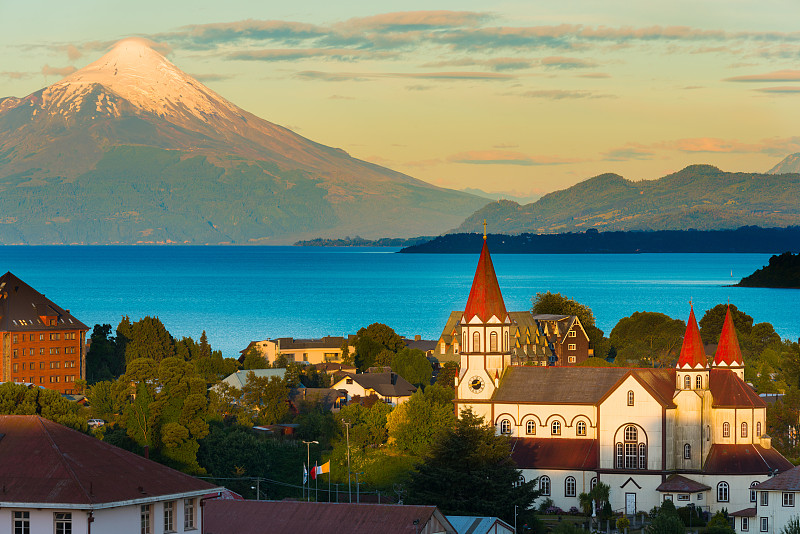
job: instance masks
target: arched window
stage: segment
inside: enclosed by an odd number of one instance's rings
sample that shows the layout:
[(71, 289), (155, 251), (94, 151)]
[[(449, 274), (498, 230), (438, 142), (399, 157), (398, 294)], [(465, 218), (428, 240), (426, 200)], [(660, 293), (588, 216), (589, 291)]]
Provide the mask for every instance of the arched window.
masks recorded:
[(550, 479), (547, 475), (542, 475), (539, 480), (539, 487), (541, 491), (541, 496), (549, 496), (551, 492), (551, 486)]
[(627, 425), (623, 431), (623, 442), (617, 442), (615, 447), (616, 459), (616, 467), (619, 469), (647, 469), (647, 446), (645, 442), (639, 442), (639, 433), (636, 427), (632, 425)]
[(462, 347), (463, 347), (468, 350), (467, 339), (467, 334), (465, 330), (463, 333), (462, 331)]
[(565, 497), (576, 497), (576, 480), (573, 476), (568, 476), (565, 481)]
[(528, 420), (526, 424), (526, 433), (529, 435), (535, 435), (536, 433), (536, 424), (534, 420)]
[(752, 481), (750, 485), (750, 502), (754, 504), (757, 500), (757, 492), (754, 488), (760, 483), (756, 481)]
[(697, 375), (696, 380), (696, 389), (702, 389), (702, 377), (701, 375)]
[(504, 335), (504, 352), (508, 352), (509, 350), (509, 333), (507, 330)]
[(586, 423), (582, 421), (579, 421), (576, 426), (576, 432), (578, 436), (586, 436)]
[(626, 442), (636, 442), (638, 434), (637, 430), (635, 426), (630, 425), (625, 428), (624, 437)]
[(723, 427), (722, 434), (723, 438), (729, 438), (730, 436), (730, 425), (728, 422), (724, 422), (722, 429)]
[(684, 389), (691, 389), (691, 377), (688, 375), (687, 374), (684, 378)]
[(490, 335), (490, 352), (497, 352), (498, 350), (498, 336), (496, 332), (491, 332)]
[(479, 332), (474, 332), (473, 335), (473, 352), (478, 353), (476, 352), (481, 352), (480, 343), (480, 336)]
[(757, 422), (756, 425), (756, 437), (760, 438), (762, 434), (761, 429), (761, 422)]
[(634, 406), (634, 392), (632, 391), (628, 391), (627, 396), (627, 405), (630, 406)]
[(747, 438), (748, 436), (748, 426), (746, 422), (742, 422), (741, 425), (741, 437), (743, 438)]
[(596, 487), (598, 482), (598, 478), (597, 477), (593, 477), (590, 482), (590, 490), (592, 490)]
[(561, 426), (560, 421), (556, 420), (551, 423), (551, 434), (554, 435), (560, 435), (561, 433)]
[(525, 479), (523, 475), (520, 475), (518, 479), (511, 485), (515, 488), (521, 487), (525, 482)]
[(500, 426), (501, 434), (510, 434), (511, 432), (511, 425), (509, 420), (504, 418), (501, 422)]
[(622, 469), (624, 464), (624, 451), (622, 443), (616, 443), (616, 468)]
[(647, 447), (645, 443), (639, 443), (639, 469), (647, 469)]
[(722, 481), (718, 483), (717, 488), (717, 502), (729, 502), (729, 486), (727, 482)]
[(687, 444), (684, 445), (684, 459), (691, 459), (691, 445), (687, 443)]

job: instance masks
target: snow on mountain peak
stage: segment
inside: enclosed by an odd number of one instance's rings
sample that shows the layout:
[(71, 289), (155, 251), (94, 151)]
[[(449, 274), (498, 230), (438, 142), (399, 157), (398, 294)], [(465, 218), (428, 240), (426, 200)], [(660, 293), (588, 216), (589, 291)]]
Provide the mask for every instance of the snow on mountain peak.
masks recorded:
[(142, 110), (164, 117), (184, 117), (188, 114), (206, 121), (213, 117), (231, 119), (241, 116), (241, 110), (182, 71), (153, 48), (155, 43), (141, 38), (127, 38), (115, 44), (111, 50), (99, 59), (49, 87), (43, 96), (46, 101), (50, 95), (51, 103), (63, 103), (72, 101), (87, 94), (92, 84), (98, 84)]

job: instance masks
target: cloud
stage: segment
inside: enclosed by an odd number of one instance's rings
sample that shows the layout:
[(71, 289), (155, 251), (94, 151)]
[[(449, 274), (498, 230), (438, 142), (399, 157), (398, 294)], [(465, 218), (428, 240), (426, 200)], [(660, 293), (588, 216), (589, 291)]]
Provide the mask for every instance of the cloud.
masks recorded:
[(574, 58), (559, 56), (553, 56), (551, 57), (546, 57), (541, 59), (541, 63), (544, 67), (559, 69), (570, 69), (591, 68), (599, 66), (595, 62), (578, 58)]
[(409, 161), (402, 164), (406, 167), (419, 168), (426, 168), (440, 165), (444, 163), (441, 159), (433, 158), (434, 159), (429, 159), (413, 161)]
[(238, 41), (271, 41), (294, 44), (325, 35), (329, 30), (323, 27), (312, 24), (288, 21), (247, 19), (242, 21), (223, 23), (215, 23), (183, 26), (178, 32), (158, 34), (158, 38), (181, 41), (186, 46), (203, 49)]
[(580, 99), (585, 98), (589, 99), (604, 98), (615, 98), (614, 95), (596, 93), (591, 91), (583, 90), (566, 90), (555, 89), (551, 90), (532, 90), (519, 94), (519, 96), (530, 98), (537, 98), (554, 100), (571, 99)]
[(71, 45), (67, 45), (66, 50), (69, 61), (74, 61), (80, 58), (83, 54), (75, 45), (69, 44)]
[(328, 98), (332, 100), (353, 100), (356, 98), (352, 97), (335, 94), (328, 97)]
[(613, 77), (607, 73), (597, 72), (595, 73), (587, 73), (578, 75), (578, 77), (596, 79), (605, 79)]
[(191, 74), (192, 77), (200, 81), (205, 82), (221, 81), (230, 79), (234, 78), (234, 75), (227, 74), (211, 73), (201, 73), (199, 74)]
[(756, 89), (755, 90), (760, 92), (772, 94), (800, 94), (800, 86), (777, 86), (773, 87), (768, 87)]
[(774, 156), (781, 156), (800, 151), (800, 136), (793, 137), (763, 139), (757, 142), (744, 142), (734, 139), (727, 139), (707, 137), (678, 139), (657, 142), (648, 144), (634, 143), (627, 143), (624, 147), (611, 150), (603, 154), (607, 160), (630, 159), (646, 159), (655, 155), (656, 151), (675, 151), (687, 153), (721, 153), (743, 154), (756, 153)]
[(528, 69), (534, 67), (536, 63), (534, 61), (522, 58), (506, 57), (500, 57), (484, 60), (480, 60), (473, 58), (465, 58), (426, 63), (421, 67), (430, 68), (455, 67), (483, 66), (496, 71), (517, 70)]
[(422, 85), (410, 85), (405, 87), (406, 90), (413, 91), (425, 91), (429, 90), (433, 88), (432, 86)]
[(622, 148), (613, 149), (603, 153), (603, 159), (607, 161), (624, 161), (632, 159), (637, 159), (641, 160), (646, 159), (651, 159), (656, 153), (646, 149), (633, 146), (627, 146)]
[(32, 77), (34, 73), (27, 72), (9, 71), (0, 72), (0, 77), (9, 78), (7, 79), (15, 80), (24, 79)]
[(41, 73), (46, 76), (55, 75), (62, 76), (66, 76), (78, 70), (73, 66), (59, 67), (52, 67), (46, 63), (41, 69)]
[(352, 60), (358, 57), (368, 57), (372, 58), (380, 56), (384, 58), (388, 57), (388, 53), (378, 53), (366, 50), (350, 49), (308, 48), (304, 49), (296, 48), (283, 48), (233, 52), (227, 55), (227, 59), (237, 60), (260, 61), (292, 61), (301, 59), (324, 58), (343, 60)]
[(553, 165), (573, 163), (580, 160), (549, 156), (532, 156), (518, 152), (502, 150), (488, 150), (486, 151), (468, 151), (453, 155), (448, 158), (448, 161), (455, 163), (487, 165), (511, 165), (528, 166)]
[(782, 70), (769, 73), (743, 76), (738, 76), (724, 79), (723, 81), (740, 82), (768, 82), (772, 83), (777, 82), (791, 82), (800, 81), (800, 70)]
[(363, 30), (377, 31), (410, 31), (424, 29), (435, 29), (459, 27), (475, 27), (492, 18), (489, 14), (465, 11), (412, 11), (408, 12), (398, 12), (381, 14), (369, 17), (353, 18), (337, 25), (336, 28), (351, 31)]
[(514, 76), (505, 74), (495, 73), (473, 72), (440, 72), (418, 73), (393, 73), (389, 72), (381, 73), (350, 73), (340, 72), (336, 73), (317, 71), (301, 71), (296, 74), (300, 78), (328, 81), (364, 81), (368, 79), (389, 78), (406, 78), (432, 80), (454, 81), (461, 80), (490, 81), (503, 81), (514, 79)]
[(719, 138), (703, 137), (698, 138), (687, 138), (664, 142), (653, 146), (683, 152), (696, 153), (696, 152), (719, 153), (746, 153), (761, 152), (763, 148), (761, 145), (752, 143), (743, 143), (737, 140), (728, 140)]

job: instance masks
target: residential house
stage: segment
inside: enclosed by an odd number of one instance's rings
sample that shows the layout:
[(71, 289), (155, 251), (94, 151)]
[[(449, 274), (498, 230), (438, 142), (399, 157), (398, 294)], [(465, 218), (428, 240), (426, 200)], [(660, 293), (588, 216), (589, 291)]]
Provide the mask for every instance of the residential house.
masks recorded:
[(290, 362), (306, 362), (312, 364), (316, 364), (328, 362), (343, 362), (343, 349), (345, 345), (351, 355), (355, 352), (354, 342), (356, 337), (351, 335), (347, 337), (328, 336), (318, 339), (298, 339), (287, 337), (252, 342), (242, 351), (239, 360), (243, 361), (247, 352), (252, 349), (257, 350), (270, 364), (274, 363), (276, 358), (280, 355), (284, 356)]
[(88, 327), (72, 315), (69, 311), (62, 308), (8, 271), (0, 279), (0, 382), (30, 383), (52, 389), (64, 394), (79, 393), (74, 381), (86, 378), (85, 349), (86, 334)]
[(384, 372), (380, 373), (364, 373), (360, 374), (346, 373), (335, 383), (330, 388), (346, 392), (348, 402), (354, 397), (368, 397), (374, 394), (383, 401), (395, 407), (408, 399), (418, 389), (395, 372)]
[[(248, 375), (252, 372), (258, 378), (270, 377), (284, 378), (286, 372), (286, 368), (279, 368), (275, 369), (266, 369), (244, 370), (240, 370), (233, 373), (224, 378), (220, 383), (224, 383), (241, 390), (246, 384)], [(211, 389), (216, 388), (218, 385), (213, 385)]]
[(765, 533), (776, 534), (782, 531), (791, 519), (800, 520), (800, 503), (798, 499), (800, 495), (800, 467), (794, 467), (754, 486), (751, 491), (751, 505), (746, 509), (738, 510), (733, 514), (736, 519), (735, 529), (738, 533)]
[[(600, 482), (610, 485), (611, 508), (631, 514), (652, 509), (667, 499), (694, 504), (707, 511), (738, 510), (750, 506), (750, 486), (793, 466), (773, 448), (766, 434), (766, 404), (744, 381), (744, 365), (730, 314), (726, 315), (717, 351), (711, 364), (707, 361), (693, 309), (690, 314), (677, 367), (668, 369), (513, 366), (510, 340), (514, 324), (504, 302), (485, 241), (473, 285), (461, 319), (461, 363), (455, 402), (457, 412), (469, 408), (512, 439), (512, 455), (526, 480), (537, 478), (542, 494), (564, 510), (579, 506), (578, 496)], [(681, 475), (678, 481), (670, 475)]]
[(82, 433), (37, 416), (0, 415), (0, 479), (2, 486), (0, 497), (0, 534), (91, 532), (95, 534), (128, 532), (148, 532), (152, 534), (202, 532), (204, 527), (201, 509), (204, 496), (215, 495), (224, 489), (144, 458)]
[(205, 534), (294, 534), (298, 532), (306, 532), (318, 534), (338, 534), (344, 532), (351, 534), (456, 534), (455, 530), (444, 515), (434, 506), (421, 506), (378, 504), (321, 503), (289, 501), (226, 501), (216, 500), (207, 502), (205, 508)]
[(515, 528), (497, 517), (463, 516), (446, 515), (446, 518), (452, 525), (458, 534), (515, 534)]
[(330, 411), (337, 412), (347, 399), (347, 395), (344, 392), (330, 388), (314, 388), (300, 387), (291, 389), (289, 395), (290, 408), (292, 412), (296, 414), (300, 412), (305, 404), (310, 405), (317, 406), (326, 412)]

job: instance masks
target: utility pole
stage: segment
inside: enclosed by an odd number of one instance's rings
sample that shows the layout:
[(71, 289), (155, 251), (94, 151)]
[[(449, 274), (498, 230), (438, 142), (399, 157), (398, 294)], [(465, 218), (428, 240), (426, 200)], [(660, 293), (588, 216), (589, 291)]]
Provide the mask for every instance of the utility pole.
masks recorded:
[[(307, 480), (308, 484), (307, 497), (307, 502), (310, 502), (310, 476), (311, 472), (310, 459), (310, 444), (320, 444), (315, 440), (313, 441), (303, 441), (303, 443), (307, 445), (307, 463), (308, 475)], [(316, 472), (315, 475), (316, 477)]]
[(350, 458), (349, 435), (349, 428), (351, 423), (348, 421), (344, 422), (346, 429), (346, 433), (347, 453), (348, 475), (348, 482), (349, 502), (352, 503), (352, 496), (351, 475)]

